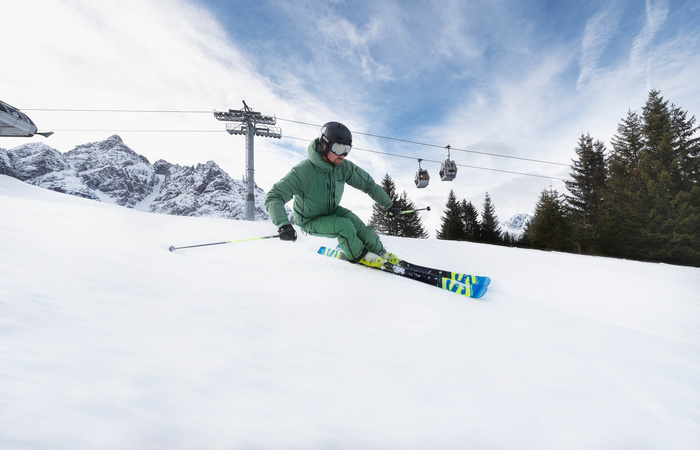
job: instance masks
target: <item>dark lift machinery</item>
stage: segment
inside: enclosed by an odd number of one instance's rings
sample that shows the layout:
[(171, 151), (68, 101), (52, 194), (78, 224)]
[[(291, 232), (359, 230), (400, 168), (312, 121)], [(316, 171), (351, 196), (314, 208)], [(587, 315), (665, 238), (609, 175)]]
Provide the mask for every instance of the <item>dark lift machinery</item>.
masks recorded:
[(4, 102), (0, 101), (0, 136), (5, 137), (15, 136), (20, 137), (31, 137), (37, 134), (48, 138), (54, 132), (37, 132), (37, 128), (33, 121), (25, 114), (18, 109)]

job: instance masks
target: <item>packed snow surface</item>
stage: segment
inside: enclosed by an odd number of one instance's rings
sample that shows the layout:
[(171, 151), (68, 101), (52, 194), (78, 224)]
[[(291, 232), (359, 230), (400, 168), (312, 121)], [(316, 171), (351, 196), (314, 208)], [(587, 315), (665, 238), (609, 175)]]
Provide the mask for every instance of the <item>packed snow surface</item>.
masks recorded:
[(303, 449), (311, 448), (358, 449), (700, 449), (700, 269), (446, 241), (382, 238), (387, 247), (405, 259), (426, 265), (490, 276), (493, 281), (483, 300), (469, 299), (403, 278), (317, 255), (319, 245), (336, 245), (334, 240), (301, 235), (295, 244), (272, 239), (168, 251), (168, 247), (227, 241), (275, 234), (270, 223), (153, 214), (41, 189), (0, 175), (0, 449)]

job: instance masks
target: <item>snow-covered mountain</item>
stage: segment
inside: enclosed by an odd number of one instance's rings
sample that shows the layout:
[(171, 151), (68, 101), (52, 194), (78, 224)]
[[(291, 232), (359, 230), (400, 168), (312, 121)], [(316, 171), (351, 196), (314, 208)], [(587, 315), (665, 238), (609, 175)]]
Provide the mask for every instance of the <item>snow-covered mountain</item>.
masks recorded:
[[(241, 220), (246, 218), (246, 187), (244, 183), (233, 179), (213, 161), (195, 166), (179, 166), (160, 159), (152, 165), (148, 159), (129, 148), (117, 134), (105, 140), (81, 145), (64, 154), (43, 143), (30, 143), (8, 150), (0, 149), (0, 173), (14, 177), (33, 185), (81, 197), (157, 213), (190, 216), (206, 216)], [(270, 220), (264, 208), (265, 192), (256, 186), (256, 220)]]
[(526, 226), (532, 218), (531, 214), (524, 213), (520, 213), (513, 216), (506, 221), (501, 225), (501, 229), (504, 233), (507, 232), (513, 237), (518, 238), (523, 234)]

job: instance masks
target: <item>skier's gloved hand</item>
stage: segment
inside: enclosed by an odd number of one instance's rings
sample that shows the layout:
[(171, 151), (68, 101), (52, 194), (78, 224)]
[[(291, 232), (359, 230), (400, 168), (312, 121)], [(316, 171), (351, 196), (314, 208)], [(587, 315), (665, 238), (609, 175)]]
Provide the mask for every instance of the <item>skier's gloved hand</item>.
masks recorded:
[(280, 239), (284, 241), (296, 241), (297, 237), (297, 234), (294, 228), (291, 224), (286, 224), (279, 228), (278, 231)]
[(387, 213), (391, 218), (395, 218), (401, 215), (401, 210), (400, 208), (396, 206), (393, 206), (388, 209)]

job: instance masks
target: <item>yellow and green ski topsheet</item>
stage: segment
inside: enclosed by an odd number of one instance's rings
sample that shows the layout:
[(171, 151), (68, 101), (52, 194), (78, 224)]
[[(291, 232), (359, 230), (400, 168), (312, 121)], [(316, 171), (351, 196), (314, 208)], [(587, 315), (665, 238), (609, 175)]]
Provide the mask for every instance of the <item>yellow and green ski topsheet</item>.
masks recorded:
[[(470, 298), (480, 298), (485, 294), (491, 279), (487, 277), (456, 273), (415, 265), (401, 260), (396, 266), (386, 262), (383, 267), (377, 267), (377, 269), (383, 270), (391, 273), (418, 281)], [(323, 246), (318, 251), (319, 254), (333, 258), (348, 261), (348, 259), (341, 250)]]

